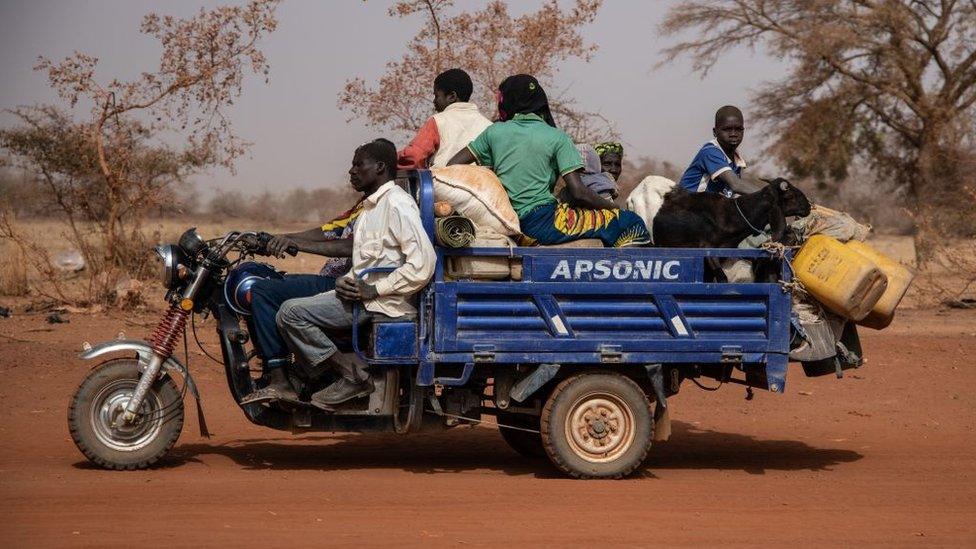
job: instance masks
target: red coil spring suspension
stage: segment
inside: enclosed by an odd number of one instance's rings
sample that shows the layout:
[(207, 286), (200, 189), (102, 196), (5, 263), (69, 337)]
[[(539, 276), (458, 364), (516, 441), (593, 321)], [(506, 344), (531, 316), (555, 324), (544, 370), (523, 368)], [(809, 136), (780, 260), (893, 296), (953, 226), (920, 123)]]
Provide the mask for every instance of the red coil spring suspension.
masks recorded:
[(190, 311), (182, 309), (179, 305), (174, 303), (166, 313), (164, 317), (156, 327), (149, 339), (150, 346), (156, 353), (168, 359), (172, 354), (177, 340), (183, 333)]

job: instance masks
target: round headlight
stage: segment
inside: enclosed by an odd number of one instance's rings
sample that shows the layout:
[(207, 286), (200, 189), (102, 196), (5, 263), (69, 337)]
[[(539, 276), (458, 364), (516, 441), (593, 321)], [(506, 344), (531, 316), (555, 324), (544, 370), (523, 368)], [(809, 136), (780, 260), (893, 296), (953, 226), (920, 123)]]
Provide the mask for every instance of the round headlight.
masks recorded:
[(176, 286), (180, 278), (180, 270), (185, 270), (185, 254), (179, 247), (172, 245), (157, 246), (155, 250), (160, 259), (159, 277), (161, 282), (167, 289), (171, 289)]

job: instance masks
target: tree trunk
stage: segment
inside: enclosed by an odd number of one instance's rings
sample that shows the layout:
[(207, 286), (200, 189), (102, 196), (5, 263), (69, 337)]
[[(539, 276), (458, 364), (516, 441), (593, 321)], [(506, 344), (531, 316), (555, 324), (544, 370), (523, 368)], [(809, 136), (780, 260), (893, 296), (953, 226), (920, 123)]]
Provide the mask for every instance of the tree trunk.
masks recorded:
[(936, 209), (924, 204), (920, 204), (915, 210), (915, 231), (913, 237), (915, 252), (916, 267), (920, 270), (927, 268), (931, 261), (935, 259), (936, 254), (940, 241), (941, 234), (935, 224), (932, 220), (932, 216), (937, 215)]
[(937, 258), (939, 249), (952, 232), (953, 217), (965, 209), (962, 194), (962, 184), (959, 171), (957, 151), (948, 139), (947, 123), (929, 122), (922, 133), (917, 156), (911, 168), (910, 201), (912, 205), (915, 224), (914, 238), (916, 265), (921, 271)]

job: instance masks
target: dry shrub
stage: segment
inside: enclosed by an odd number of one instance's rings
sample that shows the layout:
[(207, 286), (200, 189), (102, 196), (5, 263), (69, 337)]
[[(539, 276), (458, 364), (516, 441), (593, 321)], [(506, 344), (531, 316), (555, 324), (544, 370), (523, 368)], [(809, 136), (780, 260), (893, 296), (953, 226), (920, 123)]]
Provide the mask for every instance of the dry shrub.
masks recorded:
[[(967, 211), (958, 214), (958, 207), (948, 211), (949, 222), (959, 224), (956, 229), (965, 234), (963, 238), (944, 235), (935, 242), (932, 259), (925, 270), (917, 278), (914, 285), (914, 290), (920, 302), (929, 305), (957, 301), (964, 298), (976, 298), (976, 237), (976, 213), (970, 205)], [(961, 198), (976, 206), (976, 189), (967, 185), (962, 189)], [(917, 226), (930, 229), (931, 220), (915, 215), (914, 222)], [(943, 220), (942, 227), (951, 226)]]
[(926, 270), (918, 274), (909, 293), (918, 304), (930, 306), (958, 301), (965, 298), (976, 299), (976, 241), (967, 238), (938, 246), (934, 257)]
[(26, 296), (29, 292), (26, 256), (13, 242), (0, 241), (0, 261), (0, 295), (11, 296)]
[[(157, 230), (148, 235), (141, 228), (129, 232), (126, 238), (119, 243), (118, 254), (126, 266), (126, 270), (130, 277), (141, 280), (153, 278), (156, 273), (157, 259), (153, 250), (156, 243), (160, 241), (161, 235)], [(119, 277), (124, 281), (126, 277)]]
[(218, 189), (210, 200), (208, 209), (210, 214), (214, 217), (219, 219), (224, 218), (232, 218), (242, 216), (246, 207), (246, 202), (245, 197), (240, 191), (234, 190), (230, 190)]
[(48, 193), (36, 183), (35, 177), (22, 172), (16, 174), (14, 170), (6, 169), (0, 169), (0, 207), (20, 217), (43, 217), (51, 214), (52, 201)]
[(13, 216), (8, 210), (0, 209), (0, 239), (5, 245), (10, 246), (18, 252), (25, 272), (29, 268), (38, 274), (37, 280), (28, 278), (28, 292), (32, 290), (39, 295), (59, 302), (82, 306), (88, 304), (88, 299), (71, 297), (65, 288), (63, 277), (52, 261), (48, 250), (29, 238), (14, 224)]

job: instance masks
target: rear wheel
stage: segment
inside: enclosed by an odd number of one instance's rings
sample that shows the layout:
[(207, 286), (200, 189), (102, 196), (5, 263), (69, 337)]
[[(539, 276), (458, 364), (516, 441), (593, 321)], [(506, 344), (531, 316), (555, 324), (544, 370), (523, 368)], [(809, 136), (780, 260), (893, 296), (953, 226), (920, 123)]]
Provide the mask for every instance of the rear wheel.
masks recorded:
[(644, 460), (651, 445), (654, 424), (649, 400), (641, 388), (633, 381), (625, 376), (614, 374), (591, 373), (573, 376), (561, 382), (555, 389), (544, 406), (541, 418), (541, 437), (546, 454), (561, 471), (576, 478), (620, 478), (633, 472)]
[(175, 443), (182, 429), (184, 413), (182, 396), (171, 377), (164, 376), (156, 381), (148, 391), (135, 421), (128, 423), (121, 421), (121, 416), (139, 381), (141, 372), (137, 359), (114, 359), (99, 365), (85, 378), (72, 398), (68, 412), (69, 431), (76, 445), (91, 462), (108, 469), (127, 470), (147, 468), (160, 459)]
[[(535, 458), (546, 456), (540, 432), (540, 422), (538, 417), (524, 414), (507, 413), (499, 411), (497, 415), (497, 420), (500, 425), (499, 430), (502, 437), (509, 446), (524, 457)], [(528, 429), (535, 432), (526, 431), (522, 429)], [(516, 427), (517, 429), (509, 428)]]

